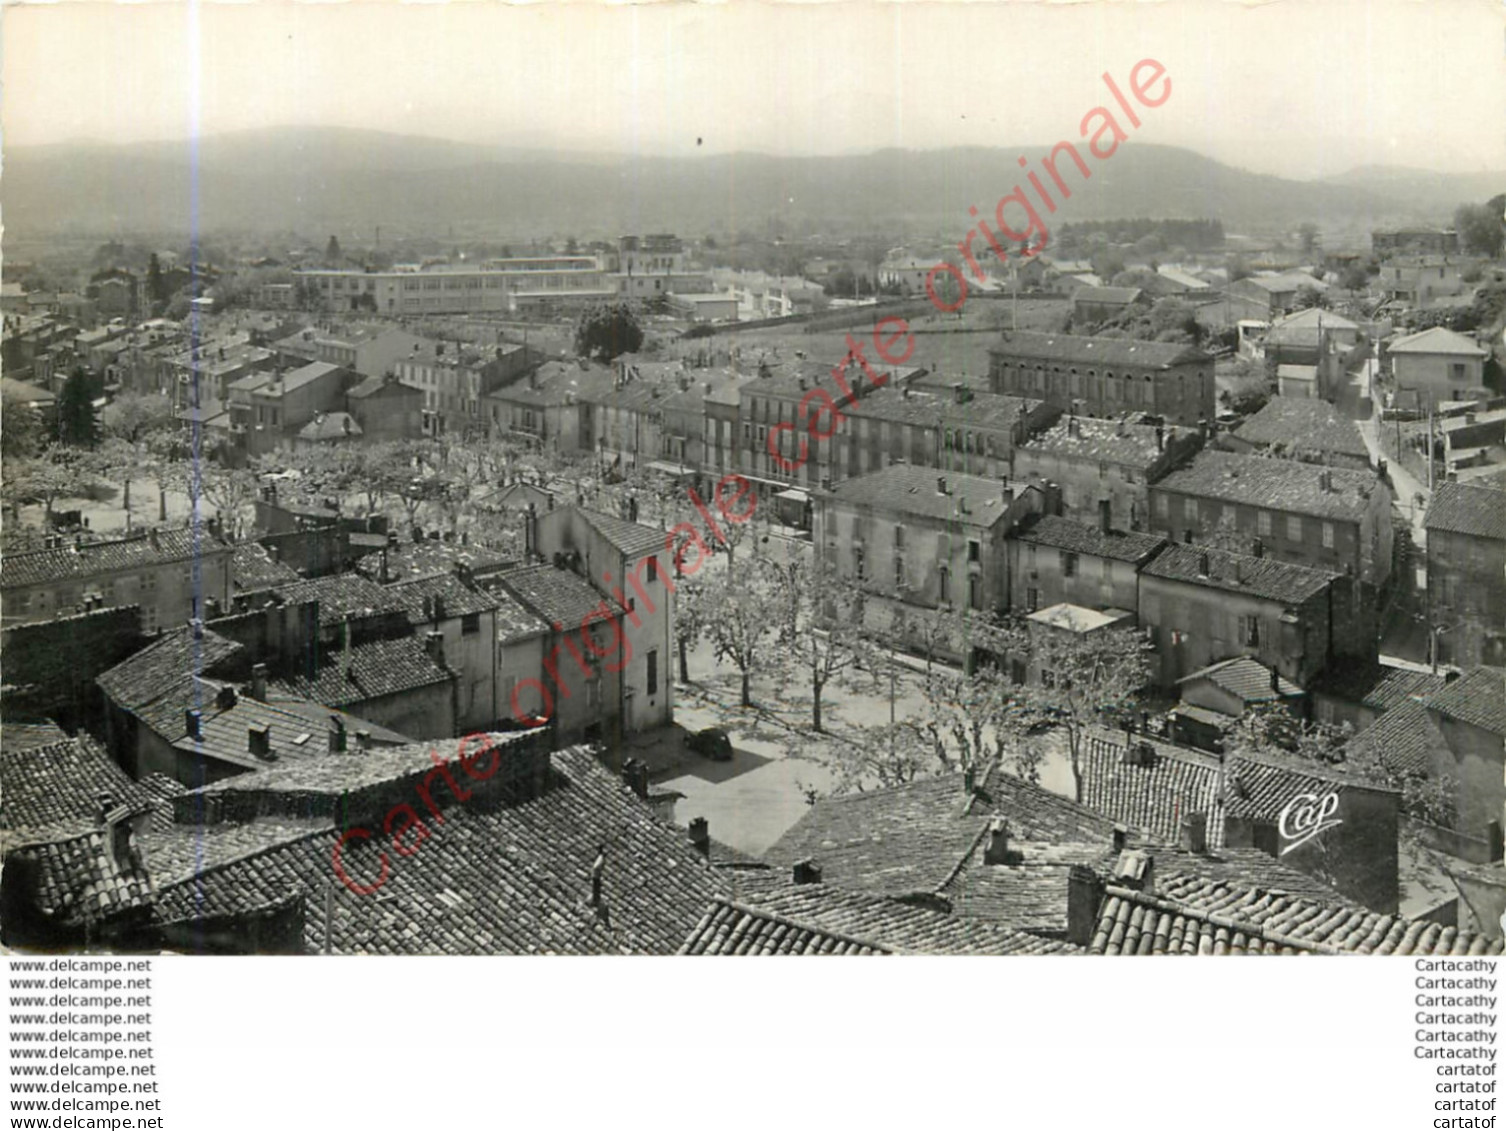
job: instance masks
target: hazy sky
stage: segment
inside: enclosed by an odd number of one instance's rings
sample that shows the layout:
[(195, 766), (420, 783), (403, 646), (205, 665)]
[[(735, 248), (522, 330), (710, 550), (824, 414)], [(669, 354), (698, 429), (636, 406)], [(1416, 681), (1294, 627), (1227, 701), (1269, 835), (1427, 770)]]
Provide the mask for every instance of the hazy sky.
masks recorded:
[(463, 3), (66, 3), (4, 7), (1, 112), (5, 145), (92, 138), (129, 142), (291, 123), (355, 126), (500, 144), (688, 154), (737, 150), (811, 154), (968, 144), (1005, 147), (1075, 138), (1082, 115), (1107, 96), (1099, 76), (1107, 69), (1123, 84), (1136, 61), (1151, 56), (1165, 65), (1174, 86), (1166, 105), (1144, 113), (1138, 139), (1187, 146), (1242, 167), (1300, 177), (1336, 173), (1357, 164), (1389, 163), (1458, 171), (1506, 168), (1506, 6), (1501, 0), (1224, 2), (673, 4), (624, 5)]

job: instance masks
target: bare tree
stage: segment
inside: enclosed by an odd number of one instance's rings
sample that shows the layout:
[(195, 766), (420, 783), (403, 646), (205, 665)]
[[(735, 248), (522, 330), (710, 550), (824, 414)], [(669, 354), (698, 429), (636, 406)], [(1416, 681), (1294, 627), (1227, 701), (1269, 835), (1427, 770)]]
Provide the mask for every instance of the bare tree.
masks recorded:
[(730, 562), (720, 576), (707, 581), (704, 591), (704, 625), (717, 659), (731, 662), (741, 674), (741, 706), (752, 707), (751, 676), (766, 660), (765, 648), (776, 635), (780, 609), (777, 595), (766, 571), (753, 561), (734, 568)]
[(777, 577), (781, 609), (779, 639), (808, 673), (812, 700), (812, 728), (819, 733), (824, 731), (822, 712), (824, 691), (833, 679), (866, 663), (874, 652), (864, 633), (864, 593), (838, 576), (832, 566), (819, 556), (808, 562), (802, 553), (787, 551), (782, 562), (771, 555), (765, 558), (766, 567)]

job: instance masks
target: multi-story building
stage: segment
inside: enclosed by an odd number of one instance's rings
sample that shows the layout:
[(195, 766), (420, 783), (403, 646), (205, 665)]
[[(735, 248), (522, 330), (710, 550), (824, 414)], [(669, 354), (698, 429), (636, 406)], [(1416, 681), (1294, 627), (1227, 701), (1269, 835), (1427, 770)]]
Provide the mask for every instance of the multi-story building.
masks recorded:
[(1435, 327), (1386, 343), (1384, 356), (1389, 360), (1390, 372), (1399, 397), (1416, 398), (1419, 407), (1434, 406), (1443, 401), (1460, 401), (1486, 394), (1483, 378), (1483, 366), (1490, 353), (1472, 339), (1443, 327)]
[(1460, 247), (1457, 230), (1452, 229), (1413, 228), (1409, 229), (1384, 229), (1372, 231), (1372, 250), (1378, 259), (1401, 253), (1445, 256), (1458, 253)]
[(814, 549), (842, 581), (865, 592), (865, 622), (875, 631), (887, 634), (897, 630), (908, 609), (950, 609), (983, 615), (1001, 612), (1009, 606), (1009, 563), (1005, 540), (1011, 529), (1027, 515), (1045, 510), (1045, 493), (1032, 487), (1019, 490), (995, 480), (897, 463), (814, 493)]
[(453, 342), (414, 339), (407, 353), (388, 367), (406, 384), (424, 390), (424, 432), (431, 435), (489, 427), (490, 421), (486, 418), (484, 397), (515, 380), (541, 360), (541, 356), (527, 347), (514, 344), (486, 349)]
[(1098, 524), (1104, 503), (1108, 504), (1111, 520), (1134, 532), (1149, 529), (1149, 486), (1195, 454), (1202, 445), (1201, 433), (1193, 429), (1069, 415), (1015, 450), (1012, 475), (1020, 481), (1053, 481), (1061, 487), (1062, 515), (1083, 523)]
[(1291, 460), (1204, 450), (1186, 467), (1172, 471), (1150, 488), (1150, 530), (1184, 543), (1214, 543), (1246, 550), (1258, 542), (1267, 558), (1352, 576), (1372, 586), (1381, 586), (1390, 575), (1392, 556), (1391, 492), (1373, 472), (1332, 468)]
[[(673, 554), (663, 530), (569, 505), (529, 516), (527, 550), (532, 557), (569, 564), (599, 595), (597, 621), (618, 620), (620, 638), (601, 651), (583, 653), (587, 667), (604, 668), (614, 664), (620, 675), (620, 717), (623, 730), (629, 734), (669, 724), (673, 718), (673, 687), (669, 664), (672, 655), (675, 597)], [(596, 632), (583, 615), (579, 625), (563, 622), (554, 626), (558, 632)], [(577, 663), (562, 656), (559, 661), (562, 678), (576, 678)]]
[(1422, 255), (1418, 256), (1396, 256), (1382, 264), (1378, 278), (1379, 285), (1389, 297), (1416, 305), (1424, 305), (1434, 298), (1458, 295), (1471, 289), (1472, 285), (1464, 282), (1462, 275), (1472, 266), (1478, 267), (1478, 261), (1446, 255)]
[(1169, 688), (1190, 674), (1226, 659), (1247, 655), (1301, 688), (1342, 655), (1374, 662), (1374, 634), (1363, 625), (1357, 588), (1340, 574), (1264, 558), (1187, 545), (1171, 545), (1159, 552), (1140, 572), (1139, 621), (1150, 632), (1157, 653), (1156, 683)]
[(613, 387), (617, 376), (611, 367), (581, 359), (571, 362), (548, 362), (511, 384), (498, 387), (482, 395), (482, 415), (492, 434), (509, 434), (530, 443), (561, 453), (588, 453), (595, 431), (592, 399)]
[(553, 303), (587, 303), (615, 297), (618, 288), (594, 256), (552, 256), (490, 260), (477, 267), (402, 267), (380, 272), (339, 269), (308, 269), (295, 272), (295, 280), (329, 310), (404, 315), (456, 313), (512, 313)]
[(338, 366), (322, 362), (314, 362), (285, 373), (259, 371), (230, 383), (228, 408), (231, 435), (247, 455), (262, 455), (282, 445), (319, 414), (343, 411), (346, 389), (351, 385), (353, 374)]
[(1325, 400), (1276, 396), (1222, 441), (1231, 451), (1294, 459), (1354, 470), (1371, 468), (1371, 455), (1357, 424)]
[(368, 378), (346, 391), (346, 409), (358, 424), (368, 442), (410, 440), (423, 436), (425, 390), (404, 383), (394, 374)]
[(1426, 516), (1429, 619), (1433, 626), (1437, 661), (1462, 666), (1481, 664), (1506, 665), (1506, 492), (1446, 481), (1434, 492)]
[(141, 608), (142, 628), (148, 632), (175, 626), (231, 607), (233, 550), (209, 529), (148, 530), (126, 539), (91, 543), (54, 539), (55, 545), (41, 550), (9, 553), (0, 562), (0, 591), (4, 604), (4, 624), (9, 625), (45, 620), (89, 606), (103, 608), (136, 605)]
[(1213, 357), (1190, 345), (1020, 331), (1008, 334), (990, 352), (990, 381), (993, 392), (1049, 401), (1064, 410), (1074, 409), (1089, 416), (1114, 417), (1127, 412), (1144, 412), (1176, 424), (1193, 425), (1214, 419), (1216, 409)]
[(310, 342), (313, 356), (308, 359), (338, 365), (367, 377), (386, 375), (398, 361), (419, 353), (433, 344), (426, 339), (399, 328), (377, 324), (355, 324), (330, 332), (314, 333)]
[(1027, 518), (1007, 538), (1010, 610), (1029, 614), (1063, 603), (1096, 610), (1124, 610), (1133, 613), (1138, 609), (1138, 574), (1141, 567), (1168, 544), (1162, 537), (1114, 528), (1105, 509), (1099, 524), (1090, 524), (1055, 515), (1043, 515)]
[(1231, 298), (1254, 304), (1254, 311), (1261, 317), (1275, 318), (1294, 309), (1298, 293), (1306, 288), (1315, 291), (1327, 290), (1326, 285), (1314, 277), (1300, 272), (1251, 275), (1234, 282), (1226, 289)]

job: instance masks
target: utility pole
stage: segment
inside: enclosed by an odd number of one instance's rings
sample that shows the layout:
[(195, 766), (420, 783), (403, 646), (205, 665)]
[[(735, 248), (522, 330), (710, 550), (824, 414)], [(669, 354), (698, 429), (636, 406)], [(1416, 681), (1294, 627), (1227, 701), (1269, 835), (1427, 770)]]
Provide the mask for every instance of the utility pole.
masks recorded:
[(1428, 412), (1428, 432), (1427, 455), (1428, 489), (1430, 496), (1434, 488), (1434, 406), (1430, 398)]

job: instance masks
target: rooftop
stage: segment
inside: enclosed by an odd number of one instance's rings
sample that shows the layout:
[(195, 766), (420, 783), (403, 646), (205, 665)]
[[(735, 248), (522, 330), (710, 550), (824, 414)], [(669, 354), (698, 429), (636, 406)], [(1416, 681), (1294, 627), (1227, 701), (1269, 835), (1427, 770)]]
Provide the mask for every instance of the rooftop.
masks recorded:
[(1270, 558), (1236, 554), (1194, 545), (1173, 544), (1168, 546), (1142, 569), (1142, 575), (1188, 583), (1231, 592), (1243, 593), (1268, 600), (1297, 605), (1320, 592), (1341, 575), (1277, 561)]
[(1288, 452), (1337, 453), (1369, 460), (1369, 453), (1356, 423), (1343, 415), (1332, 405), (1322, 399), (1275, 396), (1233, 433), (1237, 438), (1258, 447), (1276, 447)]
[(1147, 469), (1163, 455), (1163, 441), (1171, 442), (1177, 434), (1175, 427), (1163, 429), (1153, 425), (1077, 416), (1066, 416), (1022, 446), (1024, 452), (1045, 452), (1096, 462), (1104, 462), (1139, 469)]
[(71, 543), (58, 548), (8, 553), (0, 561), (0, 588), (7, 589), (34, 584), (53, 584), (84, 579), (101, 574), (176, 562), (186, 562), (208, 555), (228, 552), (229, 547), (204, 529), (189, 528), (145, 532), (127, 539), (89, 543)]
[(1133, 339), (1103, 338), (1022, 331), (1005, 334), (1000, 344), (989, 350), (994, 356), (1037, 358), (1072, 363), (1115, 365), (1165, 369), (1178, 365), (1212, 361), (1209, 355), (1191, 345), (1142, 341)]
[(1387, 352), (1393, 354), (1437, 354), (1478, 358), (1489, 357), (1488, 352), (1470, 338), (1443, 327), (1434, 327), (1426, 330), (1396, 339), (1387, 345)]
[(1500, 736), (1506, 736), (1506, 668), (1482, 666), (1471, 669), (1460, 677), (1448, 683), (1428, 701), (1428, 706), (1442, 716), (1468, 724)]
[(1138, 564), (1148, 559), (1168, 543), (1162, 536), (1116, 530), (1104, 533), (1099, 526), (1076, 522), (1060, 516), (1036, 515), (1029, 517), (1010, 535), (1011, 539), (1028, 544), (1057, 548), (1071, 552)]
[(664, 551), (666, 536), (664, 530), (645, 524), (631, 521), (594, 510), (579, 507), (579, 512), (584, 520), (626, 558), (630, 561), (647, 555)]
[(1127, 305), (1138, 301), (1144, 293), (1140, 288), (1113, 286), (1085, 286), (1074, 291), (1072, 298), (1074, 302), (1084, 302), (1119, 305)]
[(285, 679), (272, 698), (291, 692), (292, 697), (311, 700), (337, 707), (352, 705), (453, 680), (455, 675), (434, 661), (426, 650), (424, 641), (414, 635), (389, 639), (379, 639), (351, 645), (347, 664), (345, 649), (332, 649), (318, 658), (317, 667), (312, 672), (305, 670)]
[(1186, 467), (1171, 472), (1152, 489), (1293, 513), (1356, 523), (1367, 510), (1374, 493), (1385, 489), (1373, 472), (1323, 467), (1291, 460), (1204, 450)]
[(112, 799), (112, 805), (125, 804), (134, 808), (150, 804), (152, 797), (123, 771), (96, 742), (83, 733), (76, 738), (63, 738), (40, 746), (16, 748), (8, 745), (0, 749), (0, 827), (10, 833), (23, 832), (36, 833), (60, 826), (71, 826), (74, 831), (94, 824), (99, 814), (103, 796)]
[[(998, 480), (957, 473), (938, 474), (935, 470), (907, 464), (893, 464), (888, 467), (842, 481), (832, 488), (831, 497), (842, 503), (985, 529), (1003, 518), (1011, 503)], [(945, 494), (937, 488), (945, 484)]]
[(1247, 704), (1267, 702), (1304, 695), (1303, 689), (1251, 657), (1235, 657), (1214, 664), (1188, 674), (1176, 682), (1180, 685), (1196, 680), (1206, 680)]
[(1506, 541), (1506, 493), (1492, 488), (1452, 482), (1444, 482), (1437, 485), (1426, 513), (1425, 524), (1427, 529), (1461, 534), (1498, 541)]
[(588, 617), (607, 608), (616, 617), (621, 607), (611, 604), (582, 577), (572, 571), (547, 564), (539, 564), (510, 570), (500, 576), (500, 583), (522, 602), (527, 609), (552, 624), (563, 625), (567, 632), (585, 623)]

